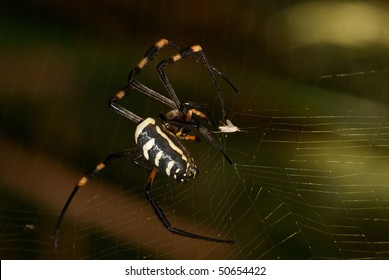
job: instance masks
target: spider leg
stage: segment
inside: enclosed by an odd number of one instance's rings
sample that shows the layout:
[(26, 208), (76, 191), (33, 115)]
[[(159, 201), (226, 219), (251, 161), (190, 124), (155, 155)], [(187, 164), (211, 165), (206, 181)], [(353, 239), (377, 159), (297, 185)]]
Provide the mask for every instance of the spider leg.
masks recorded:
[(175, 109), (175, 105), (173, 101), (169, 99), (157, 92), (145, 86), (139, 82), (133, 79), (132, 83), (127, 85), (112, 98), (110, 99), (109, 104), (110, 108), (112, 109), (117, 113), (132, 121), (137, 123), (142, 121), (143, 119), (123, 106), (119, 105), (118, 101), (125, 97), (133, 89), (135, 89), (142, 93), (155, 99)]
[(212, 70), (216, 73), (228, 84), (229, 84), (232, 89), (239, 95), (240, 93), (236, 86), (220, 71), (214, 67), (212, 66), (211, 65)]
[(118, 101), (128, 94), (129, 91), (127, 87), (124, 91), (124, 89), (118, 92), (114, 97), (110, 99), (109, 104), (110, 108), (117, 113), (134, 122), (138, 123), (142, 121), (143, 119), (139, 116), (122, 106), (117, 103)]
[[(143, 66), (138, 68), (141, 68), (139, 69), (134, 69), (132, 73), (130, 73), (129, 78), (129, 80), (132, 80), (139, 72), (146, 64), (157, 56), (160, 49), (165, 46), (169, 46), (173, 48), (179, 52), (182, 48), (171, 41), (163, 38), (158, 41), (145, 53), (144, 57), (137, 66)], [(239, 94), (239, 92), (235, 85), (220, 71), (213, 66), (209, 65), (212, 70), (221, 77), (224, 81), (228, 83), (237, 94)], [(190, 56), (199, 62), (204, 63), (204, 61), (208, 62), (207, 61), (206, 59), (204, 60), (199, 58), (191, 52)]]
[(109, 102), (109, 106), (117, 113), (131, 120), (131, 121), (138, 122), (142, 121), (142, 118), (133, 113), (124, 107), (118, 104), (118, 101), (128, 95), (132, 89), (135, 89), (142, 93), (159, 101), (173, 108), (177, 108), (176, 103), (165, 96), (153, 90), (139, 82), (135, 80), (135, 76), (147, 65), (149, 61), (153, 60), (158, 54), (159, 50), (165, 46), (170, 46), (177, 50), (181, 49), (176, 45), (170, 41), (165, 39), (160, 39), (151, 47), (147, 50), (144, 56), (130, 73), (128, 77), (128, 84), (113, 97)]
[(187, 119), (189, 122), (193, 115), (195, 115), (203, 119), (207, 120), (209, 124), (213, 126), (215, 128), (217, 128), (217, 124), (212, 117), (211, 112), (210, 114), (209, 108), (207, 104), (204, 104), (192, 102), (185, 102), (181, 104), (183, 111), (186, 115)]
[(215, 139), (209, 131), (209, 130), (204, 127), (205, 126), (199, 125), (199, 131), (213, 146), (221, 152), (224, 157), (228, 162), (228, 163), (232, 165), (232, 161), (229, 157), (224, 151), (222, 147), (220, 145)]
[[(207, 129), (199, 123), (197, 122), (188, 122), (177, 120), (166, 120), (166, 121), (169, 125), (173, 125), (175, 127), (179, 127), (186, 128), (190, 130), (193, 129), (197, 129), (206, 139), (208, 141), (218, 150), (220, 151), (229, 164), (232, 164), (232, 161), (220, 145), (215, 139), (209, 131), (208, 129)], [(181, 135), (179, 131), (174, 130), (173, 127), (166, 126), (171, 132), (181, 139), (190, 140), (197, 141), (195, 142), (200, 142), (200, 138), (196, 136), (187, 134)]]
[[(161, 120), (165, 121), (166, 127), (173, 133), (178, 137), (183, 138), (187, 140), (193, 140), (199, 142), (200, 139), (195, 136), (189, 135), (180, 135), (180, 131), (174, 128), (181, 127), (186, 128), (190, 130), (192, 129), (196, 129), (217, 149), (221, 152), (230, 165), (232, 162), (228, 155), (225, 153), (223, 149), (208, 130), (197, 121), (192, 115), (208, 120), (216, 129), (216, 124), (214, 123), (208, 110), (208, 106), (205, 104), (199, 104), (188, 102), (182, 104), (183, 112), (185, 116), (184, 121), (174, 114), (169, 117), (169, 113), (165, 115), (161, 114), (160, 115)], [(194, 109), (194, 107), (198, 109)]]
[(175, 104), (172, 100), (161, 94), (153, 90), (136, 80), (132, 80), (130, 84), (133, 88), (138, 90), (140, 92), (163, 103), (172, 108), (176, 108)]
[(133, 160), (134, 164), (150, 172), (152, 169), (152, 165), (147, 161), (145, 161), (143, 156), (141, 152), (138, 150), (135, 154), (133, 158)]
[(151, 188), (152, 184), (157, 172), (157, 168), (155, 167), (154, 167), (147, 182), (145, 194), (147, 199), (151, 205), (156, 215), (166, 229), (172, 233), (183, 236), (191, 238), (220, 243), (234, 243), (234, 240), (228, 240), (209, 237), (207, 237), (191, 233), (174, 227), (170, 222), (157, 202), (153, 199), (151, 191)]
[(184, 121), (179, 119), (168, 119), (166, 115), (161, 113), (159, 114), (160, 118), (163, 122), (166, 129), (171, 132), (180, 139), (196, 141), (196, 142), (200, 142), (201, 140), (200, 138), (194, 135), (187, 134), (192, 130), (195, 129), (198, 129), (199, 125), (197, 122), (193, 122), (192, 120), (188, 121)]
[(138, 75), (141, 70), (151, 61), (159, 54), (159, 50), (166, 46), (170, 46), (177, 50), (180, 50), (180, 47), (179, 47), (169, 40), (163, 38), (159, 40), (152, 46), (147, 50), (143, 57), (136, 66), (130, 73), (128, 77), (128, 82), (132, 81), (136, 75)]
[[(135, 80), (135, 76), (138, 75), (143, 68), (159, 54), (159, 50), (166, 46), (172, 47), (176, 50), (180, 50), (180, 47), (175, 44), (169, 40), (162, 38), (147, 50), (143, 57), (135, 67), (130, 73), (128, 77), (128, 85), (149, 96), (173, 108), (179, 108), (175, 106), (176, 103), (170, 99), (144, 85), (138, 81)], [(127, 91), (125, 90), (125, 91), (127, 95)]]
[(157, 70), (161, 80), (169, 94), (171, 98), (176, 104), (178, 109), (181, 105), (181, 104), (163, 68), (164, 67), (174, 63), (183, 58), (189, 56), (193, 57), (193, 55), (197, 53), (196, 59), (203, 63), (210, 74), (213, 82), (217, 90), (218, 95), (221, 106), (223, 121), (226, 117), (226, 113), (224, 104), (224, 100), (222, 96), (220, 87), (216, 79), (214, 72), (222, 74), (218, 71), (215, 71), (208, 61), (200, 45), (195, 45), (188, 48), (184, 48), (180, 50), (177, 54), (160, 62), (157, 67)]
[[(144, 56), (130, 73), (128, 77), (128, 84), (121, 90), (110, 100), (109, 105), (115, 112), (135, 122), (141, 122), (143, 119), (117, 103), (120, 100), (130, 93), (131, 90), (135, 89), (142, 93), (163, 103), (172, 108), (179, 108), (180, 102), (173, 89), (167, 91), (172, 99), (170, 99), (144, 85), (135, 79), (135, 76), (152, 60), (158, 55), (160, 49), (166, 46), (170, 46), (181, 53), (183, 57), (188, 55), (200, 62), (204, 64), (211, 75), (213, 81), (217, 89), (222, 108), (223, 120), (225, 120), (225, 115), (224, 102), (222, 98), (220, 89), (215, 77), (215, 73), (222, 77), (233, 89), (235, 92), (239, 93), (236, 87), (229, 80), (226, 76), (214, 67), (210, 65), (203, 52), (200, 46), (194, 46), (190, 48), (183, 49), (169, 40), (162, 38), (147, 50)], [(194, 54), (197, 52), (200, 54), (200, 57)], [(194, 49), (195, 51), (187, 51)], [(169, 82), (166, 77), (167, 82), (170, 84)]]
[(53, 246), (56, 253), (57, 245), (58, 247), (59, 230), (63, 219), (66, 213), (69, 206), (79, 189), (85, 185), (88, 181), (92, 179), (97, 175), (114, 160), (119, 159), (125, 158), (131, 155), (135, 154), (134, 160), (138, 159), (139, 149), (135, 148), (112, 154), (108, 156), (101, 162), (93, 168), (88, 171), (77, 183), (70, 195), (63, 208), (56, 223), (53, 241)]

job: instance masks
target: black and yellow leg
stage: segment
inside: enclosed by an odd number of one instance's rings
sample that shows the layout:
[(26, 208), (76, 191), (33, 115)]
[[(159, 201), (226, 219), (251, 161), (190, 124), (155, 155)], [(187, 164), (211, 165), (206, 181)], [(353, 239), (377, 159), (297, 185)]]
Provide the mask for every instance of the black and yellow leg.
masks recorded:
[(139, 153), (138, 149), (132, 149), (112, 154), (106, 157), (105, 160), (96, 165), (96, 166), (87, 172), (77, 183), (65, 204), (60, 214), (56, 224), (53, 242), (54, 249), (56, 250), (58, 243), (59, 231), (61, 223), (68, 208), (71, 202), (78, 191), (82, 187), (90, 180), (94, 178), (97, 175), (105, 168), (114, 160), (128, 157), (134, 154)]
[(182, 111), (186, 116), (186, 120), (189, 121), (190, 117), (191, 119), (193, 115), (195, 115), (205, 120), (216, 129), (218, 125), (213, 119), (208, 106), (209, 105), (205, 104), (192, 102), (185, 102), (181, 104)]
[(197, 45), (183, 49), (169, 40), (165, 39), (160, 39), (147, 50), (144, 56), (130, 73), (128, 77), (128, 82), (126, 86), (112, 97), (108, 105), (117, 113), (135, 122), (139, 122), (143, 120), (141, 117), (133, 113), (124, 107), (118, 104), (118, 101), (122, 99), (133, 90), (136, 90), (167, 105), (168, 106), (176, 109), (180, 108), (180, 102), (169, 82), (165, 74), (160, 74), (162, 81), (167, 89), (170, 96), (169, 98), (151, 89), (135, 79), (135, 78), (146, 65), (158, 55), (160, 49), (166, 46), (169, 46), (179, 52), (163, 63), (165, 65), (160, 65), (158, 72), (163, 72), (161, 67), (175, 62), (187, 56), (190, 56), (196, 60), (204, 64), (209, 72), (217, 89), (221, 105), (221, 109), (223, 116), (223, 121), (225, 121), (225, 115), (224, 102), (221, 95), (220, 89), (215, 77), (215, 73), (221, 77), (238, 93), (237, 88), (218, 70), (214, 67), (210, 65), (201, 47)]
[(199, 125), (198, 123), (179, 120), (168, 120), (164, 114), (160, 114), (160, 116), (161, 120), (165, 121), (164, 125), (166, 129), (175, 135), (180, 139), (185, 140), (190, 140), (198, 142), (200, 142), (200, 138), (196, 136), (187, 134), (193, 129), (198, 129)]
[(151, 190), (152, 184), (157, 172), (157, 168), (154, 167), (150, 175), (146, 186), (145, 193), (147, 199), (151, 205), (157, 217), (166, 229), (172, 233), (191, 238), (220, 243), (234, 243), (234, 240), (228, 240), (222, 239), (203, 236), (192, 233), (176, 228), (172, 225), (159, 205), (158, 202), (153, 199)]
[(174, 134), (179, 138), (184, 140), (188, 140), (193, 141), (200, 142), (200, 138), (194, 135), (186, 134), (185, 129), (186, 128), (182, 128), (178, 130), (179, 131)]
[(146, 52), (143, 57), (136, 66), (130, 73), (128, 77), (129, 82), (134, 79), (135, 76), (152, 60), (157, 56), (159, 52), (163, 47), (168, 46), (172, 47), (177, 50), (181, 49), (180, 48), (169, 40), (162, 38), (153, 44)]
[(190, 111), (189, 109), (186, 115), (186, 121), (191, 121), (192, 117), (192, 115), (195, 115), (203, 119), (208, 120), (208, 117), (202, 112), (198, 110), (194, 109), (190, 109)]
[(193, 141), (200, 142), (200, 138), (194, 135), (186, 134), (187, 135), (180, 136), (180, 140), (181, 139)]
[(176, 104), (178, 108), (181, 106), (180, 102), (166, 74), (163, 69), (163, 67), (168, 66), (184, 58), (189, 56), (193, 57), (195, 54), (195, 58), (201, 62), (206, 68), (210, 74), (213, 82), (217, 90), (218, 96), (220, 103), (223, 117), (223, 121), (225, 119), (226, 113), (224, 106), (224, 101), (222, 97), (220, 87), (217, 81), (215, 76), (215, 72), (219, 74), (221, 72), (216, 72), (212, 66), (209, 63), (200, 45), (195, 45), (188, 48), (183, 48), (176, 54), (162, 61), (158, 64), (157, 69), (159, 75), (163, 83), (171, 98)]
[(135, 122), (139, 122), (143, 119), (130, 111), (124, 107), (118, 104), (118, 101), (124, 98), (130, 91), (134, 89), (139, 91), (175, 109), (175, 103), (171, 100), (163, 95), (151, 89), (139, 82), (135, 80), (135, 76), (152, 60), (158, 55), (160, 49), (166, 46), (170, 46), (177, 50), (181, 49), (177, 45), (166, 39), (160, 39), (151, 47), (147, 50), (144, 56), (130, 73), (128, 77), (128, 84), (121, 90), (110, 100), (109, 104), (112, 109), (119, 114)]

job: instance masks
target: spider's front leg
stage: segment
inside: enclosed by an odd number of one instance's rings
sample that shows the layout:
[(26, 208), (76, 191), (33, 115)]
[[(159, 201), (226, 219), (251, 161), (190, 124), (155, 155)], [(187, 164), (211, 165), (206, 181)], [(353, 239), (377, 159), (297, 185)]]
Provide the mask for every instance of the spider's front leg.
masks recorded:
[(223, 117), (223, 121), (225, 119), (226, 113), (224, 105), (224, 101), (222, 96), (220, 87), (215, 76), (215, 71), (217, 74), (221, 73), (214, 70), (214, 69), (209, 63), (201, 46), (197, 45), (192, 46), (187, 48), (180, 49), (178, 53), (168, 58), (161, 61), (157, 66), (158, 74), (170, 97), (175, 103), (178, 108), (181, 107), (181, 103), (176, 94), (163, 68), (172, 64), (184, 58), (188, 57), (192, 57), (201, 62), (205, 67), (208, 71), (214, 84), (216, 88), (221, 107)]
[(137, 123), (143, 120), (142, 118), (127, 109), (123, 106), (118, 104), (119, 101), (129, 94), (132, 90), (136, 90), (142, 93), (163, 103), (172, 108), (176, 108), (176, 103), (172, 100), (157, 92), (144, 85), (135, 79), (135, 78), (146, 65), (158, 55), (160, 49), (166, 46), (170, 46), (177, 50), (181, 49), (177, 45), (166, 39), (160, 39), (147, 50), (143, 57), (138, 63), (135, 67), (130, 73), (128, 77), (128, 83), (124, 88), (114, 95), (109, 102), (109, 106), (117, 113)]

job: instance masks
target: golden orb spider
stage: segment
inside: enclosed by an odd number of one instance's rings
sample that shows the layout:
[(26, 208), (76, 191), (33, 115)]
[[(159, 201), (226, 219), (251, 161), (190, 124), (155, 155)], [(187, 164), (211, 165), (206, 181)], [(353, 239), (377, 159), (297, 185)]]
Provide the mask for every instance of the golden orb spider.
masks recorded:
[[(217, 91), (220, 102), (223, 119), (224, 121), (226, 114), (220, 88), (215, 76), (216, 73), (227, 82), (235, 92), (239, 93), (236, 87), (218, 70), (210, 65), (202, 49), (198, 44), (187, 48), (182, 48), (167, 39), (161, 39), (150, 47), (135, 68), (129, 73), (127, 85), (110, 100), (110, 107), (117, 113), (138, 124), (135, 133), (135, 142), (138, 147), (109, 155), (104, 160), (89, 171), (78, 181), (63, 208), (56, 223), (53, 243), (55, 250), (58, 245), (59, 231), (61, 223), (70, 204), (78, 190), (114, 160), (133, 156), (134, 163), (144, 167), (138, 160), (143, 156), (151, 165), (151, 172), (146, 185), (145, 194), (156, 215), (166, 229), (173, 233), (186, 237), (221, 243), (233, 243), (235, 240), (222, 239), (198, 235), (173, 227), (159, 205), (152, 197), (151, 188), (155, 175), (159, 171), (180, 182), (185, 182), (194, 178), (200, 172), (193, 158), (181, 142), (182, 139), (200, 141), (198, 137), (189, 134), (193, 129), (197, 129), (215, 148), (219, 150), (227, 161), (232, 165), (232, 162), (212, 135), (198, 120), (203, 119), (215, 127), (207, 105), (191, 102), (180, 102), (163, 68), (186, 57), (190, 57), (203, 64), (210, 74)], [(163, 103), (173, 109), (166, 114), (160, 114), (159, 118), (148, 117), (144, 119), (119, 104), (118, 101), (128, 95), (131, 90), (136, 90)], [(158, 55), (159, 50), (168, 45), (176, 50), (176, 54), (161, 61), (157, 66), (157, 72), (170, 97), (169, 98), (147, 87), (135, 79), (136, 75), (152, 60)]]

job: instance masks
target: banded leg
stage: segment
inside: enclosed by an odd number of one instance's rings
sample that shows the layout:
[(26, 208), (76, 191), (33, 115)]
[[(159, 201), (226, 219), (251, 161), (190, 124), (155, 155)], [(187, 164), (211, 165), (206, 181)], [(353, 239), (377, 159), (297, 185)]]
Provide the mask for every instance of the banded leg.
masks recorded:
[[(169, 93), (172, 99), (170, 99), (163, 95), (153, 90), (134, 79), (146, 65), (157, 56), (160, 49), (166, 46), (169, 46), (180, 52), (181, 47), (166, 39), (161, 39), (147, 50), (144, 56), (137, 65), (130, 73), (128, 77), (128, 84), (121, 90), (110, 100), (109, 104), (112, 109), (119, 114), (135, 122), (139, 122), (143, 119), (141, 118), (124, 107), (118, 104), (118, 101), (125, 97), (131, 90), (135, 89), (142, 93), (163, 103), (172, 108), (179, 108), (180, 102), (175, 94)], [(214, 67), (209, 64), (205, 56), (201, 51), (200, 58), (194, 54), (197, 52), (192, 52), (185, 54), (185, 56), (189, 55), (197, 61), (205, 64), (213, 79), (215, 84), (216, 81), (214, 73), (218, 74), (221, 77), (232, 87), (235, 92), (239, 94), (238, 90), (226, 76)], [(222, 101), (223, 122), (225, 118), (224, 101)], [(216, 82), (216, 84), (219, 94), (219, 99), (221, 96), (220, 90)]]
[(112, 109), (119, 114), (135, 122), (140, 122), (142, 119), (124, 107), (118, 104), (118, 101), (125, 97), (131, 90), (135, 89), (142, 93), (155, 99), (173, 108), (177, 108), (174, 102), (165, 96), (151, 89), (139, 82), (135, 80), (135, 76), (139, 74), (142, 69), (152, 60), (157, 56), (160, 49), (166, 46), (170, 46), (177, 50), (181, 49), (177, 45), (166, 39), (160, 39), (151, 47), (147, 50), (144, 56), (130, 73), (128, 77), (128, 84), (121, 90), (110, 100), (109, 104)]
[(185, 121), (189, 121), (192, 117), (192, 115), (195, 115), (205, 120), (211, 125), (215, 128), (217, 128), (217, 124), (212, 117), (211, 112), (210, 114), (209, 108), (207, 104), (196, 103), (192, 102), (185, 102), (181, 104), (182, 110), (183, 112), (187, 114), (187, 120)]
[(157, 172), (157, 168), (155, 166), (151, 173), (146, 186), (145, 194), (147, 199), (151, 205), (157, 217), (161, 222), (166, 229), (172, 233), (183, 236), (191, 238), (220, 243), (234, 243), (234, 240), (228, 240), (209, 237), (199, 235), (182, 230), (174, 227), (170, 222), (157, 202), (152, 198), (151, 188), (152, 184)]
[(213, 82), (217, 90), (218, 95), (221, 106), (223, 120), (225, 120), (226, 113), (220, 87), (216, 79), (215, 74), (213, 68), (209, 63), (200, 45), (195, 45), (188, 48), (181, 49), (177, 54), (160, 62), (157, 67), (157, 70), (162, 82), (163, 83), (171, 98), (176, 104), (177, 108), (180, 108), (181, 104), (163, 68), (164, 67), (172, 64), (183, 58), (197, 54), (196, 58), (202, 62), (210, 74)]
[(94, 178), (97, 175), (114, 160), (119, 159), (126, 158), (134, 154), (134, 159), (136, 164), (138, 164), (136, 160), (139, 158), (138, 152), (139, 153), (138, 149), (131, 149), (109, 155), (101, 162), (93, 168), (86, 173), (77, 183), (65, 204), (60, 214), (56, 224), (53, 242), (54, 250), (56, 251), (58, 244), (59, 231), (61, 223), (68, 208), (71, 202), (78, 191), (82, 187), (90, 180)]
[(175, 50), (179, 51), (181, 47), (179, 47), (172, 42), (166, 39), (162, 38), (147, 50), (143, 57), (136, 66), (130, 73), (128, 77), (128, 81), (129, 83), (134, 79), (136, 75), (138, 75), (141, 70), (151, 61), (158, 55), (160, 49), (161, 49), (166, 46), (170, 46), (174, 48)]
[[(128, 77), (128, 83), (134, 80), (135, 76), (138, 75), (141, 70), (152, 60), (158, 55), (159, 50), (166, 46), (169, 46), (179, 52), (182, 48), (171, 41), (163, 38), (158, 41), (151, 47), (147, 50), (140, 62), (137, 65), (130, 73)], [(196, 52), (188, 54), (198, 62), (207, 63), (210, 69), (217, 74), (222, 78), (232, 87), (235, 92), (239, 94), (238, 90), (230, 80), (220, 71), (214, 67), (209, 64), (206, 58), (204, 59), (199, 59), (196, 55), (192, 55)], [(144, 89), (146, 88), (148, 87), (144, 87)]]

